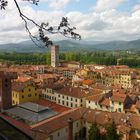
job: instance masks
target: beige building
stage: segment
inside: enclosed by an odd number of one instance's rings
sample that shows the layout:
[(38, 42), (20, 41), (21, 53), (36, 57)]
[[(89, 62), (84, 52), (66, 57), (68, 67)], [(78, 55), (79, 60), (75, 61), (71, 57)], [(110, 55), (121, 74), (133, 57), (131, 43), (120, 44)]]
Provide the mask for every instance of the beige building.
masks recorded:
[(60, 67), (56, 67), (58, 68), (54, 68), (53, 71), (55, 73), (63, 76), (69, 79), (72, 79), (73, 75), (75, 75), (76, 71), (78, 70), (74, 68)]
[(132, 105), (132, 101), (129, 96), (125, 95), (127, 94), (113, 93), (112, 95), (110, 94), (107, 98), (105, 94), (103, 95), (104, 94), (99, 94), (92, 96), (86, 98), (86, 108), (95, 109), (104, 111), (113, 112), (120, 112), (125, 113), (125, 109), (127, 109)]
[(135, 79), (135, 72), (127, 70), (123, 71), (125, 70), (121, 71), (123, 70), (118, 70), (114, 69), (116, 70), (106, 70), (102, 73), (101, 77), (102, 83), (106, 84), (107, 85), (111, 85), (109, 86), (114, 85), (119, 85), (123, 87), (124, 88), (132, 88), (133, 86), (133, 79)]
[(77, 87), (67, 86), (58, 87), (60, 86), (52, 87), (53, 86), (49, 87), (47, 87), (42, 90), (42, 97), (45, 99), (49, 100), (58, 104), (64, 106), (72, 108), (77, 107), (84, 107), (86, 106), (86, 102), (85, 98), (92, 95), (93, 94), (89, 89), (87, 90)]

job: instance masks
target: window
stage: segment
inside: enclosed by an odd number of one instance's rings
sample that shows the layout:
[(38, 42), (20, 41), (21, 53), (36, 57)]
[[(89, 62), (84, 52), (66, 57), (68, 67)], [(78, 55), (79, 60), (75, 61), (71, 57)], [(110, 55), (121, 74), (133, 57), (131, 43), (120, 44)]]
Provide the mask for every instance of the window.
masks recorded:
[(113, 106), (114, 105), (114, 101), (112, 101)]
[(35, 96), (37, 96), (37, 93), (35, 93)]
[(76, 124), (77, 128), (78, 126), (78, 121)]
[(119, 105), (121, 105), (121, 102), (119, 102)]
[(73, 101), (73, 98), (71, 98), (71, 101)]
[(60, 100), (58, 100), (58, 103), (60, 103)]
[(67, 105), (68, 107), (68, 103), (67, 101)]
[(31, 90), (29, 87), (28, 91), (30, 92)]
[(8, 79), (6, 77), (5, 82), (8, 82)]
[(68, 128), (66, 128), (65, 131), (68, 132)]
[(73, 104), (71, 102), (71, 107), (73, 107)]
[(89, 103), (90, 105), (90, 100)]
[(64, 105), (64, 101), (62, 101), (63, 106)]
[(24, 95), (22, 95), (22, 98), (24, 98)]
[(77, 99), (75, 99), (75, 102), (77, 102)]
[(64, 99), (64, 96), (61, 97)]
[(58, 131), (58, 136), (59, 138), (60, 134)]
[(120, 111), (118, 112), (121, 112), (121, 108), (117, 109)]
[(24, 90), (21, 91), (24, 92)]
[(28, 97), (31, 97), (33, 95), (29, 94), (28, 93)]

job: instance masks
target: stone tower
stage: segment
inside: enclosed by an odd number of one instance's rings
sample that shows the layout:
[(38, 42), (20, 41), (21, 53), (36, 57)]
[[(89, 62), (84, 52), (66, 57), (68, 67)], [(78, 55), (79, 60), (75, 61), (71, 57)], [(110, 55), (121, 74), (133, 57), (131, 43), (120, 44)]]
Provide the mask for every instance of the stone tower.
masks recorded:
[(55, 46), (51, 46), (51, 65), (52, 67), (56, 67), (59, 66), (59, 46), (57, 45), (53, 45)]
[(3, 111), (3, 110), (8, 109), (12, 107), (12, 88), (11, 90), (12, 86), (11, 81), (12, 79), (16, 79), (17, 78), (17, 74), (15, 73), (9, 73), (1, 71), (0, 72), (0, 110)]

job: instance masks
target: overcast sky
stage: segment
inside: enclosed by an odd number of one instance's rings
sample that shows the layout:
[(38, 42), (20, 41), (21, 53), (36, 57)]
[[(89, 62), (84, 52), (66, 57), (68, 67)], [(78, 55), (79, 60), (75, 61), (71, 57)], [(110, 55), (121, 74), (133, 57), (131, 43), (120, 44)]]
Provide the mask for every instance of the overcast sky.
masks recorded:
[[(38, 6), (33, 5), (27, 2), (20, 2), (23, 0), (16, 0), (18, 1), (22, 11), (25, 14), (29, 17), (33, 19), (38, 23), (44, 22), (48, 22), (51, 24), (56, 25), (61, 21), (61, 17), (65, 16), (69, 18), (70, 25), (77, 27), (77, 32), (81, 35), (83, 40), (103, 41), (120, 40), (129, 40), (140, 39), (140, 0), (41, 0)], [(29, 39), (28, 35), (25, 30), (24, 26), (24, 22), (20, 18), (16, 8), (14, 4), (13, 0), (8, 0), (9, 4), (5, 11), (0, 11), (0, 43), (4, 43), (18, 42)], [(30, 28), (33, 34), (37, 34), (37, 28), (30, 24)], [(61, 35), (57, 36), (53, 36), (54, 40), (64, 39)]]

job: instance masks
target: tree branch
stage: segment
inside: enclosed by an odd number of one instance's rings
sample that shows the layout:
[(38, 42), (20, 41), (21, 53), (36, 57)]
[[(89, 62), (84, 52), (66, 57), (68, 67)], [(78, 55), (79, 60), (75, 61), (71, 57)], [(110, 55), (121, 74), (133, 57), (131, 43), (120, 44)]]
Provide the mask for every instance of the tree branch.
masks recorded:
[[(62, 20), (58, 26), (53, 26), (55, 27), (49, 26), (49, 23), (41, 23), (41, 25), (40, 25), (37, 23), (32, 19), (31, 19), (22, 13), (22, 12), (18, 4), (17, 0), (14, 0), (14, 2), (16, 6), (19, 13), (19, 15), (24, 22), (26, 31), (28, 32), (30, 38), (34, 43), (36, 45), (39, 47), (43, 47), (40, 43), (41, 40), (45, 45), (45, 46), (49, 47), (48, 46), (53, 44), (53, 43), (45, 34), (45, 32), (53, 34), (60, 34), (68, 38), (76, 39), (81, 40), (81, 36), (73, 31), (77, 28), (73, 27), (70, 27), (70, 24), (68, 23), (68, 19), (64, 17), (63, 16)], [(38, 28), (39, 32), (39, 38), (35, 36), (33, 36), (28, 26), (28, 23), (30, 22)], [(7, 7), (8, 2), (5, 0), (0, 0), (1, 5), (0, 6), (1, 9), (5, 9), (6, 5)], [(22, 1), (27, 1), (32, 3), (36, 5), (38, 5), (39, 0), (24, 0)], [(38, 42), (39, 44), (35, 43)]]

